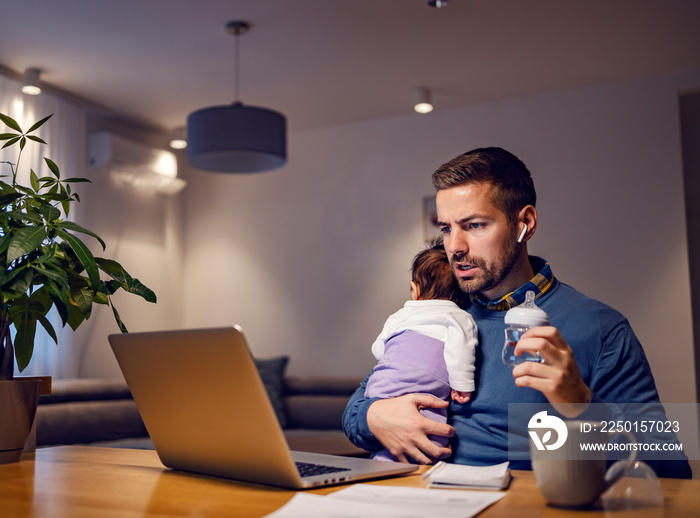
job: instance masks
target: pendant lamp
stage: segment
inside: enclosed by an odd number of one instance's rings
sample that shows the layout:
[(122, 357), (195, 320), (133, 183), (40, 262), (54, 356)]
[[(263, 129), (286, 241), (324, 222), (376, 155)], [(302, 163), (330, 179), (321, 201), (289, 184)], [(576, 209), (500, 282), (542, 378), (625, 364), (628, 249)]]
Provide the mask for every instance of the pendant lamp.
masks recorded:
[(212, 172), (235, 173), (260, 172), (274, 169), (284, 166), (286, 162), (286, 117), (278, 112), (264, 108), (244, 105), (239, 100), (239, 37), (250, 29), (250, 25), (243, 21), (234, 21), (226, 24), (226, 30), (235, 36), (235, 101), (230, 105), (208, 107), (195, 111), (187, 117), (187, 160), (192, 167)]

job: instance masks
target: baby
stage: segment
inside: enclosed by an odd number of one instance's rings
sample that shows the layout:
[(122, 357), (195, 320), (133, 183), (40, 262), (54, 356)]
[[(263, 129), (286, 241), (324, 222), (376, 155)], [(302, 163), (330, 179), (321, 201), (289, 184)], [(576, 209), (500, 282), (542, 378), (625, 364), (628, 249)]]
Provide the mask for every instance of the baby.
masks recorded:
[[(429, 394), (444, 400), (451, 399), (460, 404), (468, 402), (475, 387), (474, 378), (475, 348), (477, 344), (477, 329), (473, 319), (460, 305), (468, 304), (468, 296), (461, 291), (452, 273), (442, 242), (438, 241), (415, 257), (412, 266), (412, 280), (410, 284), (411, 300), (406, 302), (402, 308), (388, 318), (381, 333), (372, 346), (372, 351), (378, 362), (367, 382), (365, 394), (367, 398), (389, 398), (411, 393)], [(443, 423), (447, 421), (447, 409), (424, 408), (420, 412), (429, 418)], [(372, 458), (383, 460), (396, 460), (386, 449), (373, 454)], [(448, 437), (431, 436), (431, 440), (441, 446), (448, 446)]]

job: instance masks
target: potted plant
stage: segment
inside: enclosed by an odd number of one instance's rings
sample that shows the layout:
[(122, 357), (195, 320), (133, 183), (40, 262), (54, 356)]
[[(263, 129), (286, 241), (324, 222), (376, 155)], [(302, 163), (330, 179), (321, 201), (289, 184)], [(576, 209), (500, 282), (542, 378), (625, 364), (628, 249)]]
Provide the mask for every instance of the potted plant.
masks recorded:
[[(18, 182), (18, 173), (23, 150), (28, 143), (47, 144), (34, 134), (52, 115), (35, 122), (25, 133), (15, 119), (0, 113), (0, 119), (10, 131), (0, 134), (0, 142), (4, 141), (2, 148), (17, 147), (17, 161), (0, 163), (2, 174), (0, 181), (0, 463), (19, 459), (27, 437), (24, 432), (28, 434), (36, 409), (41, 381), (13, 379), (15, 360), (20, 373), (26, 368), (32, 357), (37, 324), (41, 325), (57, 344), (57, 335), (47, 315), (52, 308), (56, 309), (63, 326), (69, 325), (74, 331), (90, 317), (94, 303), (110, 306), (121, 332), (128, 332), (111, 300), (111, 295), (121, 289), (155, 303), (156, 297), (153, 291), (128, 274), (117, 261), (94, 256), (78, 235), (93, 237), (105, 250), (105, 242), (92, 231), (66, 219), (72, 204), (80, 201), (79, 195), (73, 191), (72, 184), (90, 181), (84, 178), (62, 178), (59, 167), (48, 158), (43, 158), (51, 174), (40, 177), (30, 169), (28, 186)], [(2, 415), (4, 406), (9, 415)], [(107, 279), (103, 280), (100, 272), (104, 273)]]

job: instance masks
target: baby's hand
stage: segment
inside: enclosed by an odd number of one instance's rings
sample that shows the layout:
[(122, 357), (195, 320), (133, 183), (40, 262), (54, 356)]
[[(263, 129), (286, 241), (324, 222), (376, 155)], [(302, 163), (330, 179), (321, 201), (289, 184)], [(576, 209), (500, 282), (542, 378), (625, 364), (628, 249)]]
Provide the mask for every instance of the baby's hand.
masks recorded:
[(471, 396), (471, 392), (463, 392), (455, 390), (451, 390), (451, 399), (456, 402), (461, 404), (465, 404), (466, 403), (470, 400)]

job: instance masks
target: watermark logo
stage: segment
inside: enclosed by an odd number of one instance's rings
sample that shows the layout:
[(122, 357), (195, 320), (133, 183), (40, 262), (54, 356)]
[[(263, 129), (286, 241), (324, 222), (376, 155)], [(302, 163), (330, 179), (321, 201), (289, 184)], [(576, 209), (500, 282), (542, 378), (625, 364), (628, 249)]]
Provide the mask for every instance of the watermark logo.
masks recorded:
[[(535, 414), (530, 420), (528, 424), (528, 432), (533, 442), (538, 450), (555, 450), (562, 446), (566, 440), (568, 435), (568, 431), (564, 422), (558, 417), (551, 415), (547, 415), (547, 411), (542, 411)], [(556, 436), (554, 439), (552, 431), (555, 432)]]

